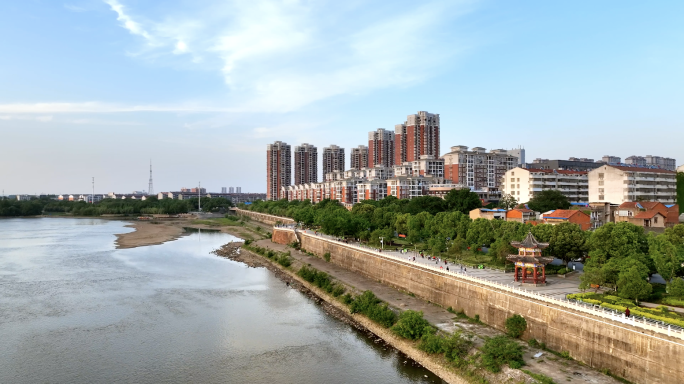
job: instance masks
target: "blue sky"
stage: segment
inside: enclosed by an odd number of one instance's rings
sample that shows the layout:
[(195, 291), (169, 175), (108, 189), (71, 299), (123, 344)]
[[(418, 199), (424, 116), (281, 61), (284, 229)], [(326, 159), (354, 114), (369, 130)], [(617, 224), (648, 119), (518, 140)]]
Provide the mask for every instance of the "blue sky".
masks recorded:
[(202, 184), (214, 192), (225, 186), (241, 186), (244, 191), (265, 192), (265, 145), (279, 139), (294, 146), (307, 141), (321, 148), (333, 143), (348, 149), (367, 142), (367, 132), (381, 127), (390, 129), (419, 109), (441, 114), (443, 154), (453, 145), (511, 148), (524, 145), (528, 159), (549, 158), (654, 155), (673, 157), (684, 164), (684, 51), (683, 2), (593, 1), (384, 1), (196, 1), (80, 0), (66, 1), (27, 0), (0, 2), (0, 187), (7, 193), (73, 193), (90, 191), (90, 178), (95, 176), (97, 193), (146, 190), (150, 157), (154, 164), (155, 192)]

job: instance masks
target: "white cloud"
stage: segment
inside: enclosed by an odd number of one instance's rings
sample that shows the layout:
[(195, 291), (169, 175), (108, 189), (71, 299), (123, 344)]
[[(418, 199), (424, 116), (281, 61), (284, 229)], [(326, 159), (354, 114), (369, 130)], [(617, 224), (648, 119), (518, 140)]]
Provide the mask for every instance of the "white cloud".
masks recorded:
[(165, 112), (188, 113), (219, 112), (234, 112), (230, 109), (221, 107), (213, 107), (205, 105), (191, 104), (165, 105), (127, 105), (110, 103), (92, 102), (82, 102), (78, 103), (20, 103), (0, 104), (0, 113), (15, 114), (34, 114), (57, 113), (109, 113), (132, 112)]
[[(191, 66), (219, 71), (230, 90), (222, 104), (231, 106), (230, 111), (245, 112), (292, 112), (317, 101), (340, 95), (365, 93), (384, 88), (409, 86), (436, 74), (435, 69), (462, 50), (457, 43), (449, 40), (448, 49), (440, 45), (441, 28), (448, 22), (471, 9), (472, 1), (453, 2), (399, 3), (374, 9), (365, 3), (284, 1), (262, 0), (206, 1), (194, 3), (191, 9), (183, 8), (183, 4), (171, 3), (164, 7), (166, 14), (149, 14), (135, 17), (119, 0), (103, 0), (111, 7), (122, 27), (143, 39), (145, 51), (138, 56), (166, 65), (173, 56)], [(145, 14), (144, 10), (135, 9), (137, 14)]]
[(126, 29), (132, 34), (141, 36), (147, 40), (148, 44), (153, 45), (157, 45), (154, 40), (153, 36), (144, 29), (141, 24), (133, 20), (129, 15), (125, 13), (123, 5), (118, 2), (118, 0), (102, 0), (110, 6), (113, 11), (117, 13), (117, 20), (121, 22), (122, 26)]

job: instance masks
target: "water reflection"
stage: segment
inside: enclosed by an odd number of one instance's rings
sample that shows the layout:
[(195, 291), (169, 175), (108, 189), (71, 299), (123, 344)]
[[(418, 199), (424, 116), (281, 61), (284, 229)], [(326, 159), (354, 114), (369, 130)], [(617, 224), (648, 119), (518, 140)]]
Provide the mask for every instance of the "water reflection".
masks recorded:
[(208, 383), (242, 382), (249, 383), (387, 383), (440, 382), (425, 369), (404, 365), (405, 358), (347, 325), (330, 317), (315, 303), (284, 284), (265, 269), (257, 269), (210, 255), (209, 251), (234, 238), (226, 234), (202, 231), (201, 242), (197, 233), (157, 246), (120, 250), (113, 248), (114, 234), (128, 231), (121, 222), (92, 219), (0, 219), (0, 336), (5, 351), (0, 356), (0, 383), (89, 383), (100, 382), (177, 383), (195, 382)]

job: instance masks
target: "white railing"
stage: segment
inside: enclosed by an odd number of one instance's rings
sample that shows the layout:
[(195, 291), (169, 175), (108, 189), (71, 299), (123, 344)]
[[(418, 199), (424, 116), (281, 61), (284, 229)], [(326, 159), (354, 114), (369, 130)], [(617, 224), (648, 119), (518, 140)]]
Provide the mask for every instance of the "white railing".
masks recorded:
[[(383, 252), (378, 252), (373, 248), (343, 242), (328, 238), (322, 234), (318, 236), (302, 231), (297, 231), (301, 235), (305, 235), (365, 252), (374, 256), (389, 259), (400, 262), (407, 266), (426, 269), (447, 276), (472, 282), (540, 301), (607, 319), (613, 321), (667, 335), (684, 339), (684, 329), (677, 326), (654, 320), (637, 316), (626, 317), (624, 313), (620, 313), (614, 310), (574, 300), (560, 299), (541, 293), (520, 287), (516, 287), (470, 275), (461, 271), (449, 271), (427, 264), (418, 264), (407, 260), (403, 257)], [(294, 231), (293, 227), (289, 225), (283, 225), (277, 229), (281, 230)]]

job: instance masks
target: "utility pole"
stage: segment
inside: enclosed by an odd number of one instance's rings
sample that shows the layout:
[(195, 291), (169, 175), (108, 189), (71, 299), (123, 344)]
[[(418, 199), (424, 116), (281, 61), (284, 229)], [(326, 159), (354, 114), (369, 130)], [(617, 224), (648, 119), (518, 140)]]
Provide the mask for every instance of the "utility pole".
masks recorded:
[(91, 200), (91, 204), (94, 204), (94, 177), (92, 177), (92, 189)]
[(201, 212), (201, 182), (198, 182), (198, 211)]

